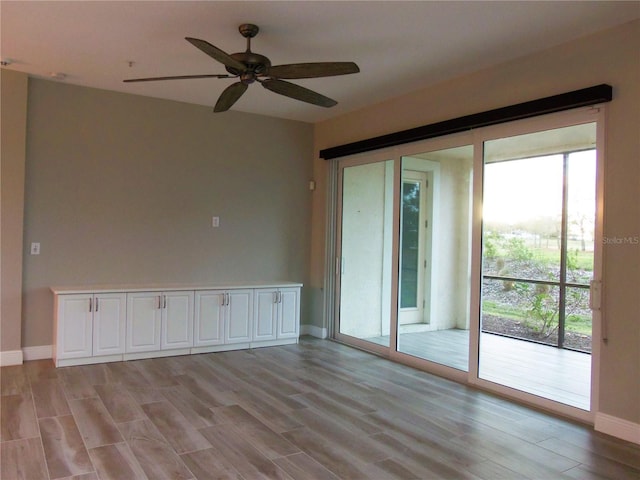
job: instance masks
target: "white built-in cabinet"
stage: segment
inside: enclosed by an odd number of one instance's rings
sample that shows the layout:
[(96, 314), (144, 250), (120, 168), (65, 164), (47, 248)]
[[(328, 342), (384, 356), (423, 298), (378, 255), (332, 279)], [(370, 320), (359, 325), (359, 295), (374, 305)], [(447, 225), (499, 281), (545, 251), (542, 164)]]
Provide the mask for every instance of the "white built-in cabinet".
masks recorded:
[(228, 290), (196, 291), (195, 338), (194, 346), (207, 346), (248, 342), (252, 341), (251, 332), (251, 325), (253, 304), (252, 299), (253, 289), (232, 289)]
[(55, 306), (56, 313), (55, 356), (68, 359), (122, 354), (125, 350), (126, 322), (126, 294), (120, 293), (103, 293), (99, 294), (75, 294), (56, 297)]
[(108, 287), (109, 292), (96, 287), (92, 293), (77, 287), (54, 287), (55, 311), (54, 344), (54, 362), (60, 366), (217, 351), (296, 343), (299, 335), (300, 284), (285, 284), (227, 288), (185, 287), (160, 290), (128, 287)]
[(294, 288), (266, 288), (262, 289), (255, 289), (254, 294), (254, 330), (253, 335), (254, 339), (265, 340), (272, 340), (286, 338), (297, 338), (299, 334), (299, 298), (298, 289)]
[(193, 344), (193, 315), (194, 291), (168, 291), (166, 292), (136, 292), (127, 294), (127, 330), (126, 353), (131, 353), (186, 348), (190, 348)]

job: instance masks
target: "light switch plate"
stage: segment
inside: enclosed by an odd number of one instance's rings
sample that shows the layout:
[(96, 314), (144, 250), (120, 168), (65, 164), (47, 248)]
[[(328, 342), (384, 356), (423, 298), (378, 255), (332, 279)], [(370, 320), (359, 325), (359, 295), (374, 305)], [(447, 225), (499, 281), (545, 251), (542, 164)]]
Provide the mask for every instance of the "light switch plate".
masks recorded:
[(34, 243), (31, 243), (30, 254), (33, 255), (39, 255), (40, 253), (40, 243), (36, 242), (32, 242)]
[(215, 228), (219, 227), (220, 222), (220, 218), (217, 216), (213, 216), (212, 219), (212, 227), (216, 227)]

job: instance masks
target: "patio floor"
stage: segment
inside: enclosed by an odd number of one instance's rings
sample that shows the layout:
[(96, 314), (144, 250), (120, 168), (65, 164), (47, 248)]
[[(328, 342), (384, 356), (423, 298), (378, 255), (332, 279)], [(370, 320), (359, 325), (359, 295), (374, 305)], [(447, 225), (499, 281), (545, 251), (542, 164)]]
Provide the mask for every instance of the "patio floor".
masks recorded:
[[(590, 407), (591, 355), (482, 332), (480, 339), (480, 351), (479, 378), (586, 410)], [(469, 334), (467, 330), (452, 329), (439, 331), (400, 333), (398, 351), (434, 362), (462, 370), (468, 371)], [(389, 336), (366, 339), (375, 343), (389, 346)]]

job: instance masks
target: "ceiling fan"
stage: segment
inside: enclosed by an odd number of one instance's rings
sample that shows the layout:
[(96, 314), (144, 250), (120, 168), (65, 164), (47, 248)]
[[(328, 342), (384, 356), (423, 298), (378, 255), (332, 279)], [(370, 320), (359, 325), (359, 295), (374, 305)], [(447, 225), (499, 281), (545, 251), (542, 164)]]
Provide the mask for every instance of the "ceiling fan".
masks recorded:
[(251, 51), (251, 39), (259, 33), (259, 27), (252, 24), (243, 24), (238, 27), (241, 34), (247, 41), (247, 47), (245, 52), (229, 54), (201, 39), (186, 37), (187, 41), (211, 57), (224, 65), (229, 74), (209, 74), (127, 79), (123, 82), (140, 82), (166, 80), (174, 80), (204, 78), (239, 78), (239, 81), (228, 86), (219, 97), (214, 108), (214, 112), (223, 112), (228, 110), (245, 92), (250, 84), (257, 82), (268, 90), (297, 100), (324, 107), (331, 107), (337, 104), (335, 100), (303, 87), (281, 79), (294, 79), (313, 78), (358, 73), (360, 68), (353, 62), (323, 62), (288, 64), (273, 66), (267, 57)]

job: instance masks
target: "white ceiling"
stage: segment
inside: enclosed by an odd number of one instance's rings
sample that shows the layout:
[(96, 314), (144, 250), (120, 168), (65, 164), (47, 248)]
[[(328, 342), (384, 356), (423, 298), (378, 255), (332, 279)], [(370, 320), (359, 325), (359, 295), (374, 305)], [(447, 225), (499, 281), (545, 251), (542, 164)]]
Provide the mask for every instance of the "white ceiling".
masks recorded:
[(310, 122), (317, 122), (439, 82), (556, 45), (640, 17), (640, 2), (588, 1), (561, 2), (405, 1), (203, 1), (199, 2), (181, 1), (56, 1), (42, 2), (2, 0), (0, 4), (1, 26), (0, 58), (12, 62), (5, 68), (30, 73), (33, 77), (49, 78), (52, 72), (64, 73), (66, 83), (213, 106), (222, 90), (235, 79), (202, 79), (126, 84), (121, 81), (127, 78), (226, 72), (225, 68), (183, 39), (188, 36), (204, 39), (228, 53), (244, 51), (246, 43), (236, 28), (243, 23), (255, 23), (262, 29), (252, 43), (252, 51), (268, 56), (273, 64), (326, 61), (356, 61), (362, 72), (353, 75), (291, 81), (337, 100), (340, 104), (328, 109), (310, 105), (270, 92), (254, 84), (232, 108), (234, 110)]

